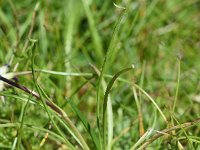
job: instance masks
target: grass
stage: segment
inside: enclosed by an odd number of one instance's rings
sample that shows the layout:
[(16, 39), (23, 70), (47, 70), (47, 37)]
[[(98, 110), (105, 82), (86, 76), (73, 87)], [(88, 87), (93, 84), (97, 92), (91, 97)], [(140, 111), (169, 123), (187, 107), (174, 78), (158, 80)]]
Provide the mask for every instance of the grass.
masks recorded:
[[(200, 149), (199, 142), (200, 129), (199, 96), (200, 88), (199, 75), (200, 71), (199, 34), (200, 19), (199, 12), (200, 4), (198, 0), (157, 0), (147, 1), (143, 0), (135, 1), (128, 0), (102, 1), (97, 0), (57, 1), (8, 1), (0, 1), (0, 68), (0, 97), (0, 149), (28, 149), (96, 149), (100, 150), (123, 149), (148, 149)], [(10, 67), (4, 65), (8, 63)]]

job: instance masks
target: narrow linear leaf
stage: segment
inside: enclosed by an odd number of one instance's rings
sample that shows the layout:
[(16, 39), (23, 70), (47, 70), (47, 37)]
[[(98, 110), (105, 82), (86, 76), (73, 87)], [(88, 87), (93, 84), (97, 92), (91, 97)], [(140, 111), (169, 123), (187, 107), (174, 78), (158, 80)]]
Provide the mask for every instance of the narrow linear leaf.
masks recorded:
[(128, 67), (130, 68), (126, 68), (120, 71), (116, 74), (114, 76), (109, 82), (105, 92), (103, 106), (103, 132), (104, 146), (106, 143), (106, 132), (105, 134), (106, 128), (106, 118), (105, 114), (107, 107), (108, 97), (111, 89), (114, 83), (119, 76), (124, 73), (133, 69), (135, 67)]
[(75, 113), (76, 113), (86, 129), (90, 135), (94, 144), (98, 150), (99, 148), (100, 150), (100, 144), (98, 138), (97, 140), (97, 136), (93, 129), (91, 127), (86, 118), (83, 114), (76, 106), (72, 100), (68, 100), (68, 102), (72, 108)]

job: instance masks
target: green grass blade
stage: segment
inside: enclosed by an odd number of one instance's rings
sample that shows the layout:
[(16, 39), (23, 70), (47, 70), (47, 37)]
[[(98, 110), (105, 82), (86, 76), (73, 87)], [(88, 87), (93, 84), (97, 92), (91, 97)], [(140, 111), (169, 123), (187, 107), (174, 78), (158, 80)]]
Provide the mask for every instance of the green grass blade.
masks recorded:
[(151, 128), (148, 129), (142, 136), (143, 137), (139, 137), (141, 138), (131, 147), (131, 150), (135, 150), (138, 146), (146, 140), (151, 136), (154, 129), (156, 125), (157, 119), (157, 110), (153, 111), (155, 112), (154, 115), (155, 113), (154, 117), (154, 121)]
[(65, 138), (64, 138), (58, 134), (49, 130), (44, 128), (31, 125), (27, 124), (24, 124), (24, 128), (30, 130), (34, 131), (32, 132), (38, 131), (44, 134), (45, 135), (47, 133), (51, 136), (49, 137), (55, 140), (57, 140), (57, 139), (61, 142), (66, 143), (66, 142)]
[(173, 106), (173, 113), (174, 113), (177, 102), (179, 90), (180, 82), (181, 68), (181, 61), (178, 57), (178, 69), (177, 78), (177, 82), (175, 96)]
[(147, 97), (148, 97), (148, 98), (154, 105), (161, 115), (163, 119), (166, 123), (167, 125), (168, 123), (167, 118), (166, 117), (157, 104), (153, 98), (145, 91), (139, 86), (136, 84), (133, 85), (140, 91)]
[(100, 106), (101, 108), (100, 103), (101, 105), (100, 100), (101, 86), (103, 77), (107, 67), (108, 64), (109, 66), (109, 64), (108, 60), (112, 60), (112, 54), (116, 46), (116, 43), (118, 39), (118, 37), (117, 37), (119, 32), (122, 20), (123, 16), (124, 18), (125, 12), (125, 11), (121, 14), (120, 18), (116, 24), (116, 26), (115, 26), (111, 41), (108, 48), (106, 55), (104, 59), (101, 71), (99, 76), (99, 80), (97, 86), (97, 119), (101, 118), (100, 117)]
[[(195, 149), (192, 143), (191, 142), (191, 141), (188, 135), (185, 130), (181, 125), (174, 115), (172, 113), (172, 115), (174, 119), (178, 124), (181, 128), (181, 129), (183, 132), (189, 143), (189, 144), (193, 150), (195, 150)], [(178, 140), (178, 142), (179, 142), (179, 141)]]
[(18, 138), (16, 138), (18, 137), (14, 138), (13, 144), (11, 150), (15, 150), (16, 148)]
[[(66, 72), (71, 72), (71, 65), (72, 65), (70, 61), (70, 55), (72, 55), (72, 51), (73, 37), (75, 30), (76, 24), (75, 24), (77, 19), (79, 19), (78, 14), (78, 9), (79, 3), (76, 2), (72, 0), (69, 0), (68, 3), (68, 11), (64, 12), (66, 13), (66, 29), (64, 37), (65, 41), (65, 66)], [(66, 78), (66, 88), (68, 92), (67, 91), (68, 96), (70, 95), (71, 91), (71, 78), (72, 77), (68, 76)]]
[[(3, 96), (9, 97), (15, 99), (17, 99), (22, 102), (27, 102), (28, 101), (28, 97), (24, 95), (16, 96), (18, 95), (11, 94), (4, 92), (0, 92), (0, 95)], [(36, 100), (32, 99), (31, 98), (29, 103), (34, 104), (38, 104), (38, 102)]]
[(47, 98), (45, 94), (44, 93), (44, 92), (39, 85), (36, 84), (36, 88), (38, 93), (39, 93), (40, 96), (44, 107), (46, 112), (47, 112), (48, 115), (51, 121), (58, 132), (65, 140), (66, 144), (72, 149), (75, 149), (75, 147), (68, 141), (64, 135), (64, 134), (60, 129), (54, 120), (52, 116), (54, 116), (53, 112), (52, 114), (51, 112), (47, 106), (45, 102), (44, 95), (46, 99)]
[[(109, 82), (105, 92), (103, 106), (103, 133), (104, 147), (106, 144), (106, 117), (105, 115), (107, 107), (109, 95), (111, 89), (114, 83), (119, 76), (124, 73), (133, 69), (135, 67), (128, 67), (130, 68), (126, 68), (122, 70), (115, 74), (111, 80)], [(107, 115), (109, 116), (107, 117), (109, 118), (111, 117), (108, 115), (112, 115), (112, 113)], [(108, 124), (108, 127), (113, 125)], [(111, 143), (107, 144), (109, 145), (113, 144)], [(107, 110), (110, 111), (112, 110)], [(110, 136), (109, 134), (108, 137)]]
[(97, 56), (96, 54), (97, 58), (96, 59), (100, 61), (103, 57), (103, 50), (101, 38), (98, 33), (97, 28), (96, 30), (96, 25), (93, 15), (92, 11), (90, 10), (89, 1), (90, 0), (82, 0), (82, 2), (87, 18), (89, 23), (90, 31), (92, 35), (93, 40), (95, 47), (96, 52)]
[(26, 111), (27, 108), (30, 101), (30, 99), (31, 95), (30, 95), (26, 103), (24, 104), (23, 102), (20, 116), (20, 120), (19, 118), (20, 122), (20, 126), (18, 130), (17, 139), (17, 149), (20, 149), (21, 141), (23, 135), (23, 131), (24, 119)]
[(98, 138), (97, 140), (97, 136), (93, 129), (91, 127), (89, 123), (86, 119), (86, 118), (83, 114), (76, 106), (73, 101), (74, 100), (68, 100), (68, 102), (72, 108), (73, 110), (77, 115), (83, 124), (87, 131), (90, 135), (93, 142), (96, 147), (96, 149), (100, 150), (98, 149), (100, 149), (100, 144)]

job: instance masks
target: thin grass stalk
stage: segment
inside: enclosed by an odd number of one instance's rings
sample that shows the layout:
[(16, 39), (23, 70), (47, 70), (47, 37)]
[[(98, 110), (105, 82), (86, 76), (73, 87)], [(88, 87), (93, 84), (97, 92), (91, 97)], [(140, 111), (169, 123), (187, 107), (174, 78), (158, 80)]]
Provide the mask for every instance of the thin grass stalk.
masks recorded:
[(179, 58), (178, 59), (178, 67), (177, 80), (176, 91), (173, 105), (173, 113), (174, 113), (178, 98), (179, 89), (180, 85), (180, 81), (181, 67), (181, 62)]
[(146, 95), (148, 99), (152, 102), (161, 115), (163, 119), (166, 123), (167, 125), (168, 123), (168, 121), (166, 117), (157, 104), (153, 98), (139, 86), (136, 84), (132, 85), (134, 86), (139, 90), (145, 95)]
[[(108, 60), (112, 60), (112, 54), (115, 48), (118, 37), (117, 35), (118, 35), (122, 21), (123, 18), (125, 14), (125, 12), (124, 10), (122, 14), (121, 12), (121, 15), (118, 21), (115, 26), (111, 41), (108, 48), (106, 55), (104, 59), (102, 67), (99, 78), (97, 86), (97, 118), (99, 118), (100, 112), (100, 98), (101, 88), (100, 88), (101, 86), (103, 77), (106, 70), (106, 68), (108, 64)], [(110, 61), (109, 63), (111, 63)]]
[(182, 128), (185, 129), (189, 127), (191, 127), (195, 125), (200, 123), (200, 118), (198, 119), (197, 119), (191, 122), (188, 122), (178, 125), (168, 128), (165, 129), (159, 132), (154, 135), (148, 140), (141, 145), (138, 149), (138, 150), (142, 150), (146, 148), (147, 148), (148, 144), (149, 145), (156, 140), (162, 136), (166, 134), (164, 133), (169, 133), (175, 130), (178, 130)]

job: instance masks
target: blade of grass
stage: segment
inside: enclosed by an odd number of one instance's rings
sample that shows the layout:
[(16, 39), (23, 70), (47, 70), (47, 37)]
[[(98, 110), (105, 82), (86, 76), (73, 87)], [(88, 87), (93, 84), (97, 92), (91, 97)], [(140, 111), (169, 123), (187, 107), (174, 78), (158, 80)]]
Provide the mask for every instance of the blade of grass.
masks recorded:
[(47, 133), (52, 137), (55, 139), (59, 139), (61, 142), (66, 143), (65, 139), (63, 137), (56, 133), (44, 128), (31, 125), (28, 124), (24, 124), (24, 128), (27, 129), (35, 131), (33, 132), (37, 131), (44, 132), (44, 134)]
[(154, 121), (151, 128), (148, 129), (140, 138), (131, 148), (130, 150), (134, 150), (142, 143), (146, 140), (151, 136), (156, 124), (157, 120), (157, 112), (155, 109), (154, 113), (155, 111), (154, 120)]
[(108, 95), (107, 108), (108, 108), (107, 111), (107, 124), (108, 130), (107, 128), (108, 132), (108, 136), (107, 134), (108, 138), (108, 140), (106, 141), (108, 142), (107, 146), (108, 144), (107, 149), (110, 150), (112, 149), (113, 131), (113, 117), (112, 104), (111, 100), (110, 95)]
[(26, 110), (30, 101), (31, 95), (30, 95), (26, 103), (25, 102), (25, 106), (23, 102), (21, 111), (20, 120), (19, 118), (20, 122), (20, 126), (17, 132), (18, 132), (17, 135), (17, 149), (20, 149), (21, 141), (23, 133), (23, 130), (24, 118)]
[(94, 45), (96, 52), (97, 60), (99, 60), (100, 61), (103, 57), (103, 48), (101, 38), (99, 35), (96, 27), (94, 18), (92, 14), (93, 14), (90, 9), (90, 8), (89, 4), (90, 6), (89, 0), (82, 0), (82, 2), (87, 18), (89, 23), (90, 31), (92, 35), (93, 40), (95, 47)]
[[(181, 128), (181, 129), (183, 132), (189, 143), (189, 144), (193, 150), (195, 150), (195, 149), (192, 143), (191, 143), (190, 139), (187, 134), (184, 128), (182, 127), (181, 126), (181, 125), (174, 115), (172, 113), (172, 115), (174, 119), (178, 124)], [(179, 142), (179, 141), (178, 140), (178, 142)]]
[(140, 136), (142, 136), (144, 133), (143, 120), (141, 107), (140, 103), (138, 99), (137, 93), (135, 87), (132, 87), (133, 92), (135, 101), (136, 103), (137, 108), (138, 112), (139, 127)]
[[(26, 96), (21, 95), (19, 96), (11, 94), (4, 92), (0, 92), (0, 95), (3, 96), (9, 97), (15, 99), (17, 99), (23, 102), (27, 102), (28, 101), (28, 97)], [(39, 103), (33, 99), (32, 100), (31, 98), (29, 103), (34, 104), (38, 103), (37, 104)]]
[(163, 119), (166, 123), (167, 125), (168, 123), (167, 118), (166, 117), (157, 104), (153, 98), (145, 91), (139, 86), (136, 84), (132, 85), (135, 87), (145, 95), (154, 105), (157, 109), (161, 115)]
[(97, 140), (97, 136), (93, 129), (91, 127), (85, 116), (83, 114), (76, 106), (73, 101), (74, 100), (68, 100), (68, 102), (72, 108), (73, 110), (77, 115), (83, 124), (89, 134), (90, 135), (93, 142), (96, 147), (97, 150), (101, 149), (100, 148), (100, 144), (98, 138)]
[[(174, 114), (177, 102), (178, 98), (179, 89), (180, 85), (180, 81), (181, 69), (181, 60), (179, 59), (182, 59), (178, 57), (177, 59), (178, 61), (178, 65), (177, 80), (176, 88), (174, 100), (172, 111), (173, 115)], [(171, 116), (171, 123), (173, 127), (174, 125), (174, 120), (172, 114)], [(181, 149), (182, 146), (180, 142), (178, 140), (178, 145)], [(176, 132), (175, 131), (171, 132), (175, 135), (176, 135)]]
[[(95, 74), (93, 73), (84, 73), (68, 72), (61, 72), (49, 70), (43, 69), (36, 69), (33, 71), (41, 73), (53, 74), (52, 75), (67, 76), (82, 77), (91, 77)], [(30, 71), (25, 71), (23, 72), (15, 72), (14, 75), (17, 76), (29, 74), (33, 73)], [(128, 80), (122, 78), (118, 78), (117, 80), (122, 82), (129, 83), (129, 81), (126, 81)], [(108, 78), (112, 78), (113, 76), (108, 74), (104, 74), (103, 77)]]
[[(115, 74), (111, 80), (109, 82), (105, 92), (103, 104), (103, 137), (104, 147), (106, 144), (106, 132), (105, 134), (106, 130), (106, 118), (105, 113), (107, 109), (108, 100), (110, 91), (111, 91), (113, 85), (117, 78), (122, 74), (133, 69), (134, 67), (133, 65), (132, 67), (126, 68), (122, 70)], [(108, 146), (110, 146), (110, 147), (107, 147), (111, 149), (111, 146), (112, 142), (111, 144), (112, 141), (109, 142), (111, 143), (108, 143)], [(108, 127), (111, 126), (109, 121), (108, 123)], [(109, 115), (113, 115), (112, 114), (108, 114), (108, 115), (108, 119), (110, 117)], [(109, 108), (108, 107), (108, 111), (112, 111), (110, 110), (109, 109), (111, 108)], [(108, 131), (108, 137), (110, 136)]]
[(177, 80), (176, 91), (173, 105), (173, 113), (174, 113), (177, 102), (179, 90), (180, 82), (181, 66), (181, 60), (178, 58), (177, 57), (178, 61), (178, 67)]
[[(144, 81), (145, 69), (146, 65), (146, 61), (143, 61), (142, 67), (142, 71), (139, 85), (140, 85), (141, 88), (143, 88)], [(144, 131), (143, 120), (142, 111), (140, 111), (140, 117), (141, 117), (139, 121), (140, 123), (140, 135), (141, 137), (144, 133)], [(141, 105), (141, 103), (139, 103), (143, 100), (142, 99), (141, 91), (139, 91), (139, 100), (138, 100), (140, 107)]]
[(132, 146), (130, 150), (135, 150), (138, 145), (140, 144), (149, 137), (152, 133), (153, 129), (151, 128), (147, 130), (140, 138), (134, 145), (133, 148)]
[[(66, 19), (64, 20), (67, 20), (66, 25), (67, 26), (66, 33), (64, 36), (65, 36), (65, 56), (66, 54), (65, 60), (69, 60), (70, 58), (70, 56), (72, 52), (73, 32), (74, 34), (75, 28), (74, 30), (75, 26), (76, 20), (78, 14), (77, 11), (78, 11), (77, 7), (78, 7), (76, 2), (72, 0), (69, 0), (68, 3), (68, 9), (67, 9), (68, 11), (64, 13), (68, 13), (70, 15), (66, 15)], [(71, 89), (71, 78), (72, 77), (68, 76), (66, 78), (66, 87), (68, 96), (70, 95), (71, 91), (72, 87)], [(65, 68), (66, 72), (71, 72), (71, 65), (70, 61), (65, 61)]]
[(43, 41), (38, 43), (40, 44), (39, 45), (41, 48), (42, 53), (46, 54), (47, 56), (47, 51), (48, 45), (49, 43), (47, 39), (47, 34), (45, 26), (44, 28), (45, 24), (45, 12), (46, 10), (42, 8), (41, 8), (39, 12), (38, 11), (39, 25), (39, 41)]
[[(107, 121), (110, 122), (110, 127), (108, 127), (108, 130), (111, 130), (107, 132), (109, 132), (109, 136), (108, 140), (111, 139), (112, 139), (113, 129), (113, 119), (111, 114), (109, 119), (111, 119)], [(102, 139), (101, 135), (102, 135), (100, 128), (100, 122), (98, 122), (99, 121), (97, 117), (97, 119), (98, 133), (98, 134), (100, 141), (100, 149), (102, 149)], [(100, 76), (100, 72), (96, 66), (92, 64), (89, 65), (94, 69), (94, 71), (98, 74), (96, 75)], [(105, 93), (106, 89), (106, 85), (107, 86), (105, 81), (103, 77), (102, 80), (102, 87)], [(112, 108), (111, 108), (109, 113), (113, 113), (111, 112), (112, 110)], [(111, 101), (110, 96), (109, 97), (109, 101)], [(112, 107), (112, 106), (111, 104), (110, 107)]]
[(14, 139), (11, 150), (15, 150), (16, 148), (18, 138), (17, 137), (15, 138)]
[[(107, 114), (108, 118), (107, 116), (108, 130), (108, 138), (107, 143), (108, 141), (107, 148), (108, 150), (112, 148), (113, 132), (113, 119), (112, 104), (110, 94), (108, 96), (108, 109)], [(105, 94), (107, 85), (104, 79), (103, 77), (102, 80), (102, 85), (103, 91)], [(98, 75), (99, 76), (100, 76), (100, 72), (94, 65), (92, 66), (94, 70), (95, 70)]]
[(4, 124), (0, 124), (0, 128), (6, 128), (15, 127), (19, 127), (19, 123), (6, 123)]
[(101, 86), (103, 77), (106, 70), (107, 65), (108, 61), (109, 60), (111, 59), (112, 61), (112, 54), (116, 46), (116, 42), (118, 37), (116, 36), (118, 35), (122, 20), (123, 16), (124, 18), (125, 12), (124, 10), (121, 14), (120, 18), (116, 24), (116, 26), (115, 26), (111, 41), (109, 45), (108, 49), (106, 53), (106, 55), (103, 62), (102, 68), (100, 73), (99, 78), (97, 85), (97, 120), (99, 120), (100, 116), (100, 98), (101, 88), (100, 88)]
[(63, 118), (60, 118), (60, 116), (56, 115), (53, 117), (58, 120), (61, 124), (62, 126), (63, 124), (63, 126), (72, 136), (76, 141), (80, 141), (77, 137), (73, 131), (70, 127), (70, 126), (66, 124), (66, 120), (65, 122)]

